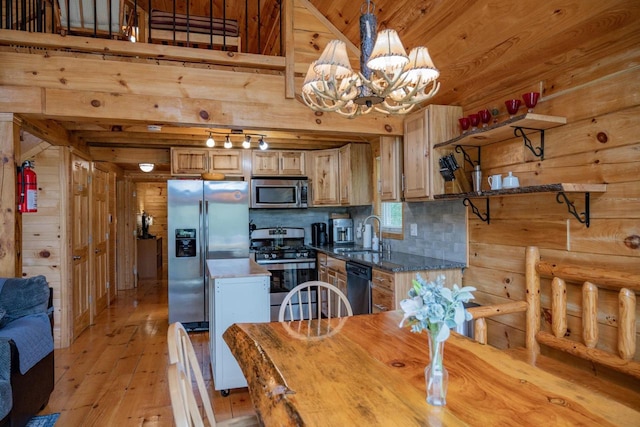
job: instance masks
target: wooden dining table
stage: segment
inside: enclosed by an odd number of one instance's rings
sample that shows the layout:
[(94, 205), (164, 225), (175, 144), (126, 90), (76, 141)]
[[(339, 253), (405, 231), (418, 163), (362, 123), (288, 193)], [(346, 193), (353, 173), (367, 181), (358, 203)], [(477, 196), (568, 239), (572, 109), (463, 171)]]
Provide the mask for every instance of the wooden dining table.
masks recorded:
[(224, 334), (224, 338), (238, 362), (248, 382), (249, 392), (259, 418), (265, 426), (400, 426), (453, 425), (511, 426), (610, 425), (629, 426), (640, 425), (640, 412), (607, 397), (550, 374), (489, 345), (483, 345), (453, 332), (445, 344), (444, 365), (450, 374), (446, 406), (438, 407), (427, 404), (424, 369), (429, 362), (428, 337), (398, 326), (403, 314), (398, 311), (375, 314), (307, 321), (233, 324)]

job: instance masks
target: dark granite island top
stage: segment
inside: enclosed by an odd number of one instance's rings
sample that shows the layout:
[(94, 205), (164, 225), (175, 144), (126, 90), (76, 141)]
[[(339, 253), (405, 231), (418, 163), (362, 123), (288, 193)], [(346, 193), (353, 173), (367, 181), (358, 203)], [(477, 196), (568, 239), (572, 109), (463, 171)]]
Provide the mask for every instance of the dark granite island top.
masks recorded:
[(314, 249), (329, 256), (346, 261), (353, 261), (386, 271), (395, 272), (404, 272), (430, 270), (462, 269), (466, 267), (465, 263), (438, 258), (427, 257), (418, 255), (399, 252), (384, 253), (373, 252), (361, 246), (328, 245), (324, 246), (310, 246)]

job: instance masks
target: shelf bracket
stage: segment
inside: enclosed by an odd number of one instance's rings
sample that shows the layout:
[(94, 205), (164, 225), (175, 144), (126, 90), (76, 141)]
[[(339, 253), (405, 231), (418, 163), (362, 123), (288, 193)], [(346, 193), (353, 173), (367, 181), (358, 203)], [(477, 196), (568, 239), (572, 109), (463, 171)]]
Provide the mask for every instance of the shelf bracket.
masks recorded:
[(559, 192), (556, 197), (556, 201), (561, 204), (564, 203), (568, 206), (568, 212), (574, 216), (580, 223), (585, 224), (587, 228), (589, 228), (590, 222), (590, 193), (585, 191), (585, 211), (579, 214), (576, 209), (575, 204), (569, 200), (564, 192)]
[(485, 214), (482, 214), (469, 198), (464, 198), (462, 203), (466, 206), (470, 206), (473, 213), (482, 221), (490, 225), (490, 210), (489, 197), (485, 198), (486, 206)]
[[(537, 129), (521, 127), (518, 126), (514, 128), (514, 135), (523, 139), (524, 144), (534, 155), (544, 161), (544, 136), (545, 132), (544, 129)], [(530, 131), (535, 131), (540, 132), (540, 146), (534, 148), (530, 139), (525, 132), (525, 130)]]
[[(475, 165), (466, 151), (462, 145), (456, 145), (455, 150), (455, 152), (460, 153), (462, 153), (465, 161), (470, 164), (472, 170), (475, 166)], [(481, 147), (477, 146), (478, 153), (477, 160), (477, 165), (481, 164)]]

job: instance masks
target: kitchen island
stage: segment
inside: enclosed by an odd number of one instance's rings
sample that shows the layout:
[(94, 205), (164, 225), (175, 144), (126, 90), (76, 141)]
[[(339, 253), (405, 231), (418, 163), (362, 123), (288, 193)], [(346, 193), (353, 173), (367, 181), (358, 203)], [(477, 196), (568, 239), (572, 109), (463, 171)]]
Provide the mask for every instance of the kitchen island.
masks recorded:
[(243, 374), (229, 348), (222, 338), (224, 331), (234, 323), (245, 322), (257, 323), (270, 321), (269, 284), (270, 272), (248, 257), (237, 259), (207, 259), (209, 304), (209, 323), (210, 331), (209, 346), (211, 363), (215, 386), (215, 390), (221, 390), (223, 395), (228, 395), (229, 389), (243, 387), (247, 385)]

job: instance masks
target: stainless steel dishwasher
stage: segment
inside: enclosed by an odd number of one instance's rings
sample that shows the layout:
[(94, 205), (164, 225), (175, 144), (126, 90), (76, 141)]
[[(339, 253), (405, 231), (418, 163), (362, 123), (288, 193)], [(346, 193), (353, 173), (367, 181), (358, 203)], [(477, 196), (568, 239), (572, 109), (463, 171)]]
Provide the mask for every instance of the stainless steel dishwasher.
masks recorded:
[(351, 304), (352, 310), (354, 315), (361, 314), (367, 314), (371, 313), (371, 289), (372, 267), (351, 261), (346, 261), (347, 285), (347, 298)]

